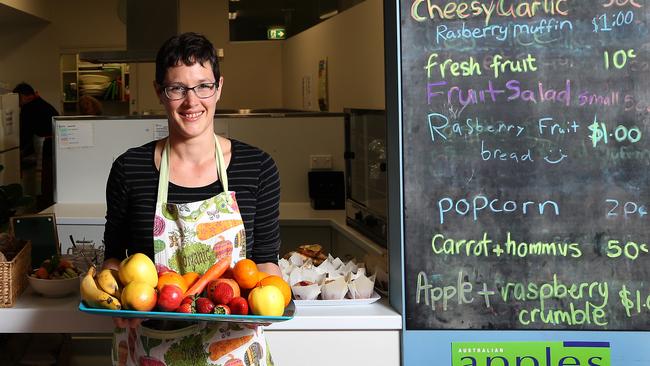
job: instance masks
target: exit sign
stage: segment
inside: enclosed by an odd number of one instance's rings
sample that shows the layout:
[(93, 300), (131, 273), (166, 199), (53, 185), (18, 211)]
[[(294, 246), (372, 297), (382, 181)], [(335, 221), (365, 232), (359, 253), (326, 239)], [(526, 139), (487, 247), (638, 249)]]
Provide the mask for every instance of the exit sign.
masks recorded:
[(272, 28), (268, 28), (267, 33), (267, 39), (274, 40), (281, 39), (285, 39), (286, 37), (286, 32), (285, 28), (278, 27), (274, 27)]

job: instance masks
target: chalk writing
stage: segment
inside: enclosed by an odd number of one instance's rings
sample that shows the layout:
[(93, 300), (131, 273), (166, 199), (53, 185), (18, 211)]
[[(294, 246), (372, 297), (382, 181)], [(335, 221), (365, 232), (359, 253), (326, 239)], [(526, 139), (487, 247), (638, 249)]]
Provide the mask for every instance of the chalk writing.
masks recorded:
[(411, 16), (415, 21), (422, 22), (428, 20), (442, 20), (465, 19), (475, 17), (484, 18), (485, 25), (489, 24), (493, 15), (500, 17), (525, 18), (531, 18), (542, 15), (551, 15), (568, 16), (568, 9), (565, 3), (568, 0), (523, 0), (515, 4), (505, 0), (477, 1), (476, 0), (467, 2), (462, 1), (456, 2), (450, 1), (443, 5), (436, 1), (432, 0), (413, 0), (411, 7)]

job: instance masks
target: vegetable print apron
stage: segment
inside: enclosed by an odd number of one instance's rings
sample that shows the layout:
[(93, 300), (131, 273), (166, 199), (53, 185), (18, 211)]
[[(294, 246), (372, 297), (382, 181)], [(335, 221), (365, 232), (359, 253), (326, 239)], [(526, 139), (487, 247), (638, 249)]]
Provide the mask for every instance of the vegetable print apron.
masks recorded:
[[(167, 203), (169, 176), (169, 139), (165, 144), (160, 165), (160, 173), (153, 231), (155, 262), (159, 269), (169, 268), (179, 273), (195, 272), (202, 274), (219, 259), (229, 256), (233, 259), (231, 265), (246, 256), (246, 239), (244, 226), (235, 197), (235, 192), (229, 192), (225, 163), (220, 145), (215, 137), (217, 172), (224, 191), (206, 200), (182, 204)], [(113, 344), (112, 360), (114, 365), (125, 366), (188, 366), (211, 365), (234, 366), (272, 366), (273, 364), (261, 327), (251, 324), (216, 322), (188, 322), (166, 321), (152, 329), (147, 322), (135, 329), (116, 328)]]

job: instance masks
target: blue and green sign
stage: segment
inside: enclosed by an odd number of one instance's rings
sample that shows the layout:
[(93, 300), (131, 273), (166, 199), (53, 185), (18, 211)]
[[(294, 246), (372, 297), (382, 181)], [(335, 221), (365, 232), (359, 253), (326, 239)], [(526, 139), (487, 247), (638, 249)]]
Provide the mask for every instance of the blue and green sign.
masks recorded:
[(611, 366), (610, 357), (610, 342), (589, 342), (567, 341), (565, 342), (452, 342), (452, 366)]

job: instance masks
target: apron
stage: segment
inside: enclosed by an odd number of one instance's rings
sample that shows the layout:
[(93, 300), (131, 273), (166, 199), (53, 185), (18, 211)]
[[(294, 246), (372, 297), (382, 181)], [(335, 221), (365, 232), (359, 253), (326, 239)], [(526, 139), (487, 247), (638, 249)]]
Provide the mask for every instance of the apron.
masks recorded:
[[(232, 258), (231, 266), (246, 255), (246, 238), (244, 226), (235, 197), (235, 192), (229, 192), (225, 163), (220, 146), (215, 135), (215, 156), (218, 175), (224, 191), (206, 200), (182, 204), (167, 203), (169, 176), (169, 139), (165, 144), (160, 165), (160, 173), (153, 231), (155, 262), (157, 267), (163, 266), (182, 274), (189, 272), (203, 273), (220, 258), (227, 256)], [(187, 366), (191, 365), (254, 366), (272, 366), (273, 362), (261, 326), (241, 323), (164, 321), (154, 327), (148, 321), (133, 329), (115, 328), (112, 357), (113, 365), (126, 366)]]

